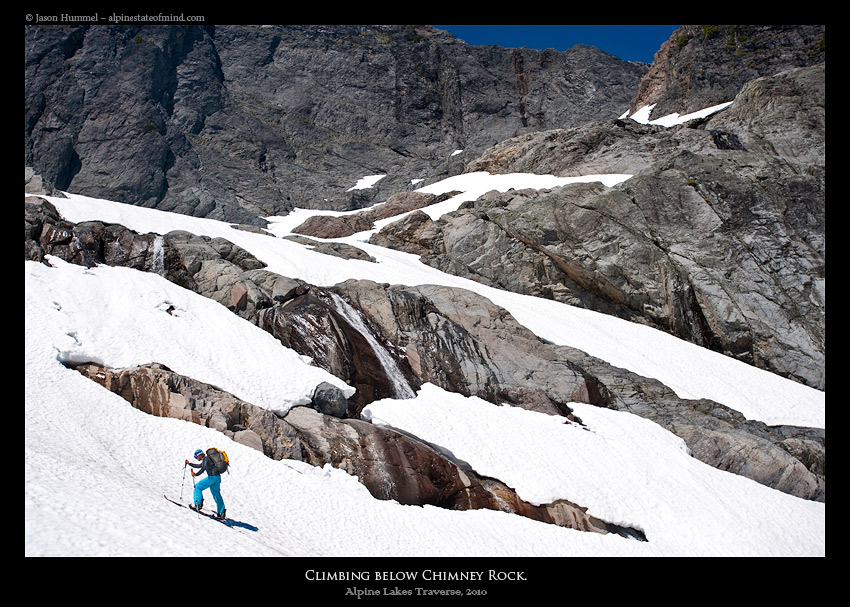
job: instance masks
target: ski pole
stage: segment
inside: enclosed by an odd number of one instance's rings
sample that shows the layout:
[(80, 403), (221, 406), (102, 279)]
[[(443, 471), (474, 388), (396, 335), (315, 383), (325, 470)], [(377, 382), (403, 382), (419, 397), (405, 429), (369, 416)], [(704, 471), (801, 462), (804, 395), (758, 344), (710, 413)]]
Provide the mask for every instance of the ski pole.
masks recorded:
[(187, 465), (184, 462), (182, 481), (181, 480), (180, 500), (182, 503), (182, 497), (183, 489), (185, 481), (185, 473)]

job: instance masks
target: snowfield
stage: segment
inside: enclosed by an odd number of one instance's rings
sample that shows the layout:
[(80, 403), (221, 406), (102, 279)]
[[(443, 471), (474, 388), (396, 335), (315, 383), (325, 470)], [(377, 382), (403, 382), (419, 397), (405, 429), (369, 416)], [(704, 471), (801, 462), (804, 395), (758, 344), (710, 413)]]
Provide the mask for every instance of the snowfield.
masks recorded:
[[(560, 528), (497, 511), (456, 512), (374, 499), (356, 479), (339, 470), (271, 459), (210, 429), (178, 420), (153, 417), (132, 408), (126, 401), (62, 365), (63, 361), (96, 361), (115, 369), (157, 361), (180, 373), (217, 386), (259, 406), (281, 411), (306, 402), (318, 382), (329, 381), (350, 392), (351, 388), (216, 303), (174, 285), (156, 274), (102, 266), (88, 269), (51, 258), (48, 265), (25, 261), (25, 556), (39, 556), (543, 557), (566, 556), (825, 556), (825, 504), (798, 499), (690, 458), (682, 440), (643, 418), (577, 403), (573, 405), (585, 428), (556, 417), (468, 398), (426, 384), (414, 399), (375, 401), (364, 410), (365, 419), (415, 435), (467, 462), (481, 474), (499, 478), (533, 504), (567, 498), (604, 520), (644, 530), (647, 542)], [(354, 277), (395, 284), (441, 284), (475, 290), (510, 311), (521, 322), (546, 340), (579, 348), (613, 364), (662, 381), (685, 398), (711, 398), (765, 423), (825, 427), (825, 394), (705, 350), (646, 327), (545, 300), (499, 291), (425, 267), (416, 257), (367, 244), (368, 232), (342, 239), (367, 251), (378, 263), (333, 258), (281, 238), (311, 213), (301, 210), (283, 218), (268, 218), (271, 236), (235, 229), (224, 223), (74, 195), (48, 198), (71, 223), (95, 219), (124, 225), (138, 232), (162, 234), (178, 229), (229, 240), (253, 253), (274, 272), (326, 287)], [(229, 452), (233, 470), (223, 478), (222, 491), (232, 529), (165, 501), (163, 494), (189, 502), (193, 483), (183, 466), (195, 449), (217, 446)], [(436, 217), (489, 190), (559, 185), (549, 176), (475, 174), (425, 187), (432, 194), (459, 189), (465, 193), (426, 210)], [(585, 176), (613, 186), (629, 176)]]

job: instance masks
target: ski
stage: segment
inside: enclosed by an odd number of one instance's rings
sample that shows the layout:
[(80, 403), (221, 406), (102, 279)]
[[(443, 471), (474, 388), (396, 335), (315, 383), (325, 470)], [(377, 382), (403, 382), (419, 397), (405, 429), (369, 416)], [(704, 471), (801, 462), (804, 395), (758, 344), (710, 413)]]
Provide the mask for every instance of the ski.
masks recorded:
[(170, 502), (176, 505), (187, 509), (191, 511), (199, 513), (201, 515), (221, 523), (228, 527), (231, 527), (229, 520), (225, 518), (223, 519), (218, 518), (214, 513), (210, 511), (200, 510), (195, 510), (187, 505), (171, 498), (164, 494), (164, 498)]

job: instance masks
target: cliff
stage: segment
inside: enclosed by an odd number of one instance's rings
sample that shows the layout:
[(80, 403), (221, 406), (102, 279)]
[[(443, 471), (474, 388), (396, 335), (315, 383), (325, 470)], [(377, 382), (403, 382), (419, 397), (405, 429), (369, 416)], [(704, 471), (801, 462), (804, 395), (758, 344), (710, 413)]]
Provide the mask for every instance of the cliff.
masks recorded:
[[(262, 226), (258, 217), (284, 213), (293, 207), (343, 209), (358, 208), (386, 198), (387, 194), (411, 188), (411, 179), (433, 180), (463, 171), (464, 163), (498, 141), (525, 132), (567, 127), (617, 116), (629, 105), (643, 68), (584, 45), (562, 52), (470, 46), (431, 26), (296, 26), (28, 27), (25, 32), (25, 163), (60, 189), (182, 213)], [(351, 190), (361, 177), (386, 174), (375, 188)]]

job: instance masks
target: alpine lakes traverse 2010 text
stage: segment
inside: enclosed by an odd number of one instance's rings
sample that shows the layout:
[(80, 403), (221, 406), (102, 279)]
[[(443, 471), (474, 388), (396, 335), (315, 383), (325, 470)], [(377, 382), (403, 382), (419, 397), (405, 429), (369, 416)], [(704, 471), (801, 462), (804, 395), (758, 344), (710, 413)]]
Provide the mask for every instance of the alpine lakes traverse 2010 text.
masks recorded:
[(350, 587), (346, 589), (345, 596), (353, 596), (358, 599), (368, 596), (476, 596), (485, 596), (488, 591), (481, 589), (467, 589), (463, 590), (455, 589), (433, 589), (418, 587), (412, 589), (386, 588), (379, 590), (364, 588)]

